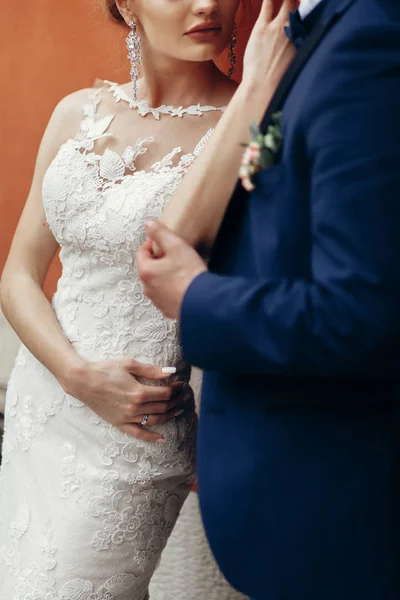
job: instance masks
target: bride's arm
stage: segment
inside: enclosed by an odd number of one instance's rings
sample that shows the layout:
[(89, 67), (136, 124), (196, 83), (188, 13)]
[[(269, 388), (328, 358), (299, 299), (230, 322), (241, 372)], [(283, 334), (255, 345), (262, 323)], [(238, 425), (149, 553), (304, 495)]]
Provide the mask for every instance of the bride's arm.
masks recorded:
[(252, 121), (260, 122), (278, 84), (293, 58), (296, 51), (283, 31), (289, 10), (293, 10), (296, 4), (295, 0), (285, 0), (276, 18), (272, 20), (273, 6), (272, 0), (264, 0), (260, 15), (252, 33), (245, 56), (243, 80), (234, 95), (227, 109), (221, 118), (210, 141), (192, 166), (166, 207), (161, 219), (164, 224), (177, 233), (194, 247), (204, 246), (211, 247), (217, 234), (236, 183), (243, 153), (242, 143), (249, 140), (249, 126)]
[(78, 356), (64, 335), (48, 300), (42, 290), (48, 269), (58, 250), (58, 244), (48, 226), (42, 200), (42, 183), (47, 169), (63, 143), (79, 129), (80, 108), (89, 93), (87, 89), (63, 99), (54, 111), (42, 140), (37, 159), (30, 191), (13, 239), (12, 245), (2, 274), (0, 292), (1, 307), (5, 316), (21, 340), (34, 356), (52, 372), (54, 376), (61, 380), (70, 367), (75, 366), (79, 361)]
[(268, 95), (260, 94), (256, 87), (242, 83), (238, 88), (226, 111), (220, 120), (206, 148), (197, 159), (164, 210), (161, 221), (193, 246), (212, 247), (237, 181), (243, 150), (241, 143), (248, 141), (249, 137), (248, 131), (251, 121), (260, 122), (273, 91), (269, 91)]

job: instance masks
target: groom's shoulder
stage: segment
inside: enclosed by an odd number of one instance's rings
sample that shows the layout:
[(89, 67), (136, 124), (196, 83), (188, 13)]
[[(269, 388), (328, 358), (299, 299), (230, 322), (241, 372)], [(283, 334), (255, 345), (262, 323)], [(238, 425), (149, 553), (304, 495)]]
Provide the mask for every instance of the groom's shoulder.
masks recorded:
[(400, 24), (400, 4), (399, 0), (356, 0), (360, 6), (360, 8), (365, 7), (370, 10), (379, 18), (390, 21), (390, 22)]
[(381, 33), (385, 29), (398, 29), (400, 26), (400, 0), (354, 0), (350, 10), (348, 12), (347, 17), (344, 21), (352, 27), (358, 32), (375, 30), (377, 34)]
[[(352, 110), (357, 101), (365, 101), (370, 105), (387, 106), (398, 103), (400, 98), (400, 0), (353, 0), (347, 3), (348, 8), (330, 28), (308, 62), (300, 79), (300, 86), (294, 89), (304, 96), (304, 102), (300, 103), (301, 109), (296, 107), (300, 104), (294, 93), (289, 102), (289, 107), (293, 108), (294, 114), (302, 114), (299, 122), (308, 129), (315, 121), (315, 114), (329, 114), (331, 106), (339, 113), (339, 107), (351, 112), (352, 119), (363, 118), (361, 112)], [(330, 6), (340, 2), (346, 3), (341, 0), (329, 0)], [(347, 127), (348, 121), (343, 117), (342, 122), (343, 127)]]
[[(327, 44), (322, 52), (326, 61), (334, 66), (339, 66), (342, 73), (357, 70), (357, 65), (362, 69), (368, 71), (375, 68), (377, 62), (381, 65), (394, 62), (398, 64), (400, 60), (400, 0), (353, 0), (349, 8), (341, 19), (338, 26), (334, 26), (332, 31), (327, 37)], [(326, 72), (329, 76), (330, 71), (328, 67)], [(371, 68), (366, 68), (368, 63)], [(340, 0), (330, 0), (335, 2)]]

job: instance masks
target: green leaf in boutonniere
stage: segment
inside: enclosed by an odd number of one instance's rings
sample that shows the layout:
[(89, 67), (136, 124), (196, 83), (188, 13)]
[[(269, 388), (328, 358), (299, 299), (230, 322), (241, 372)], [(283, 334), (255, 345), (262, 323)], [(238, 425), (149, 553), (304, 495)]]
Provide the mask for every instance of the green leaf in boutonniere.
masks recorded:
[(283, 140), (281, 130), (281, 112), (277, 112), (272, 115), (270, 124), (264, 136), (257, 123), (252, 122), (249, 129), (250, 137), (250, 144), (241, 144), (245, 149), (240, 169), (239, 174), (243, 187), (248, 191), (253, 191), (255, 188), (252, 178), (259, 171), (263, 169), (269, 168), (274, 165), (282, 147)]

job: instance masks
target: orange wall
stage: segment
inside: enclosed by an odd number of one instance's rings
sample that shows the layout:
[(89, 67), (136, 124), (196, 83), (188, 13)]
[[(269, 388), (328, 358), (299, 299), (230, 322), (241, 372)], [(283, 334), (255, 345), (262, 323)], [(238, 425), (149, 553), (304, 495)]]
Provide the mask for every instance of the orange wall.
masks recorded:
[[(1, 9), (0, 42), (0, 70), (2, 91), (0, 101), (0, 273), (3, 267), (17, 222), (28, 193), (39, 143), (48, 120), (55, 106), (62, 97), (77, 89), (90, 86), (96, 76), (121, 80), (126, 79), (124, 53), (124, 33), (123, 29), (108, 23), (95, 5), (95, 0), (71, 0), (59, 2), (51, 0), (24, 1), (24, 7), (18, 7), (12, 2), (5, 2)], [(58, 265), (52, 268), (47, 289), (52, 289), (58, 274)]]
[[(90, 87), (96, 77), (120, 81), (128, 81), (128, 69), (125, 46), (125, 30), (105, 19), (94, 0), (27, 0), (23, 7), (11, 2), (5, 2), (1, 9), (0, 40), (0, 71), (1, 83), (0, 106), (0, 274), (3, 268), (15, 228), (29, 190), (35, 159), (42, 134), (54, 107), (62, 97), (79, 88)], [(52, 291), (59, 272), (57, 262), (51, 269), (46, 288), (48, 292)], [(251, 27), (250, 21), (240, 25), (241, 49)], [(253, 0), (254, 15), (260, 5), (260, 0)]]

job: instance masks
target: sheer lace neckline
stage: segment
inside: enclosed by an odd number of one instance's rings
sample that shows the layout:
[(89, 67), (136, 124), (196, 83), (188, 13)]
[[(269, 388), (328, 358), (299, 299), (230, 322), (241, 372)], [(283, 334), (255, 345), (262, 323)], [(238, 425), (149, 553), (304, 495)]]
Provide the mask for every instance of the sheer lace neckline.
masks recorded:
[(161, 114), (167, 114), (171, 116), (181, 118), (186, 114), (193, 116), (202, 116), (204, 113), (214, 111), (224, 112), (227, 107), (225, 106), (219, 107), (211, 106), (192, 105), (188, 107), (177, 107), (162, 105), (158, 108), (154, 108), (149, 105), (147, 101), (143, 100), (135, 102), (121, 85), (104, 79), (104, 83), (113, 95), (117, 102), (122, 101), (126, 102), (130, 107), (138, 111), (139, 116), (146, 117), (149, 113), (157, 120), (159, 120)]
[[(101, 155), (94, 151), (96, 141), (114, 136), (108, 129), (116, 115), (99, 116), (98, 107), (101, 101), (104, 88), (98, 88), (91, 93), (83, 108), (84, 118), (81, 124), (79, 133), (72, 139), (68, 140), (67, 144), (72, 144), (73, 149), (78, 151), (87, 162), (98, 166), (100, 176), (114, 182), (122, 180), (133, 175), (166, 174), (184, 175), (195, 159), (202, 151), (214, 132), (214, 128), (210, 128), (201, 138), (192, 153), (182, 154), (182, 147), (178, 146), (158, 161), (150, 165), (149, 169), (137, 171), (135, 163), (137, 158), (147, 152), (147, 145), (155, 141), (155, 137), (138, 138), (135, 144), (126, 146), (122, 154), (108, 148)], [(174, 165), (172, 160), (181, 153), (179, 163)]]

